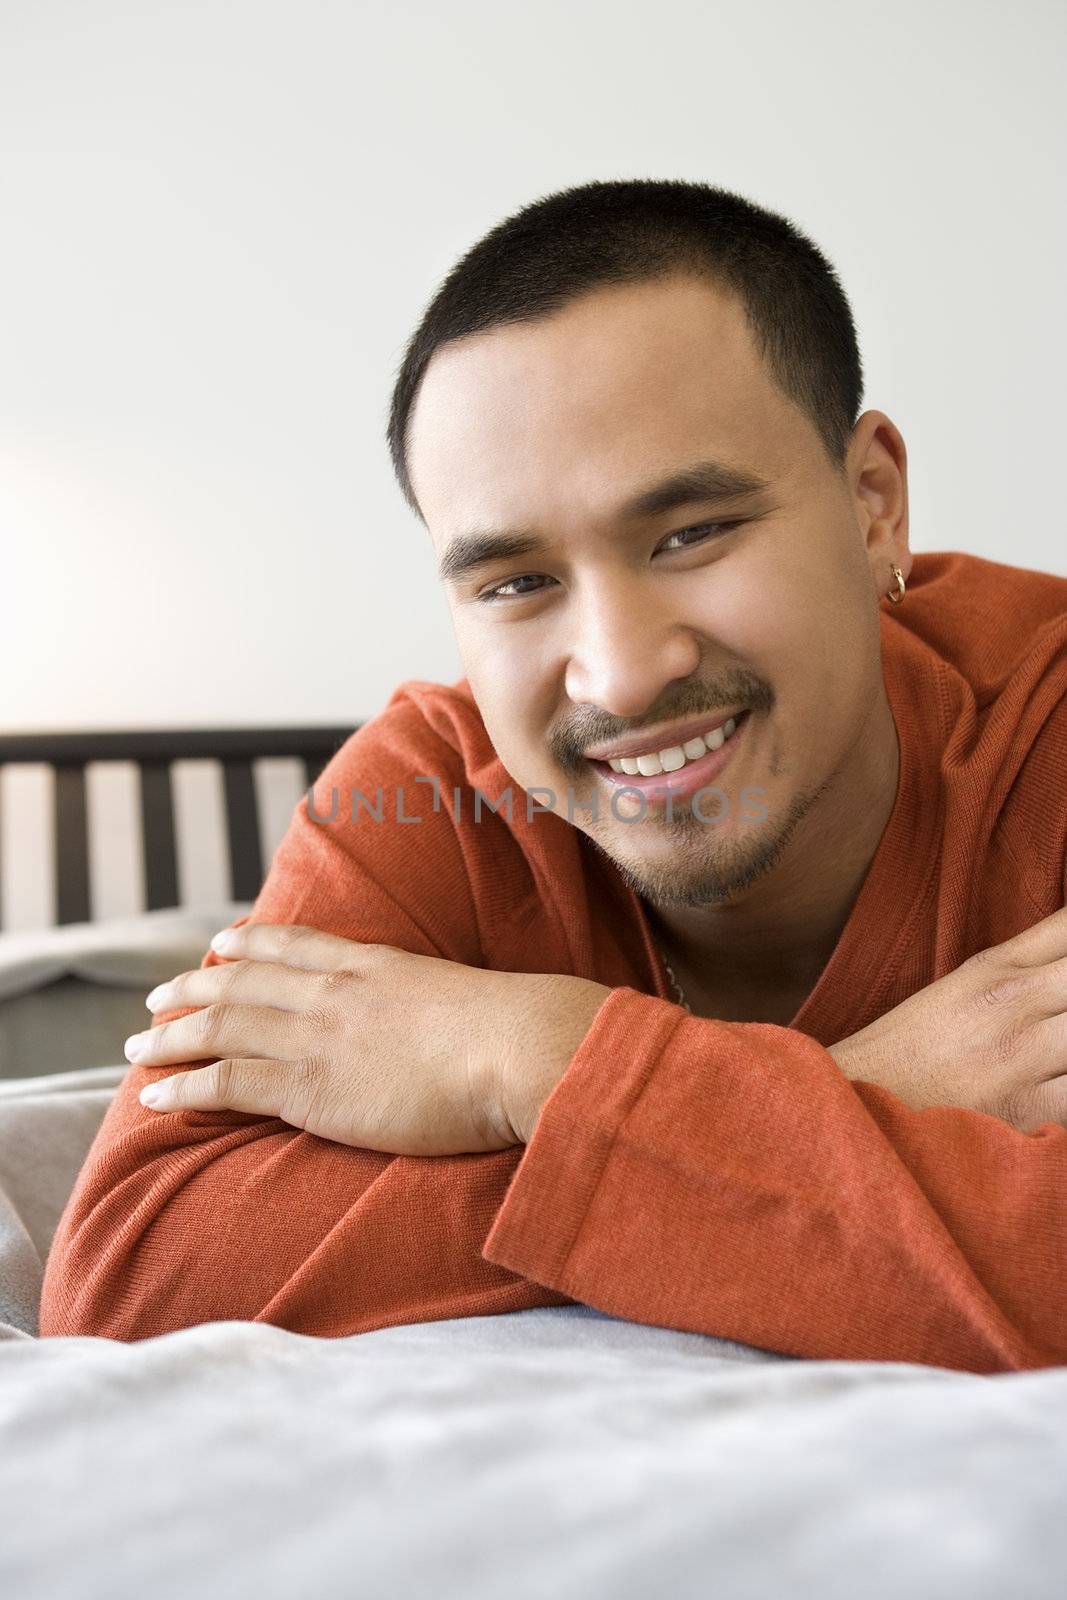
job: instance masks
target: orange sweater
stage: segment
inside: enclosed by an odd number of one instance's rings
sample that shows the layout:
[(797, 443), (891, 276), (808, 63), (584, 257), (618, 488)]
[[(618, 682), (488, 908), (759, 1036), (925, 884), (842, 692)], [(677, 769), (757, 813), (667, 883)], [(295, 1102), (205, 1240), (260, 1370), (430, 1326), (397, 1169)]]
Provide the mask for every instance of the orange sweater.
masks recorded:
[[(318, 812), (327, 813), (333, 784), (342, 800), (337, 826), (312, 823), (301, 799), (252, 912), (253, 920), (312, 924), (345, 936), (503, 970), (575, 973), (612, 987), (524, 1148), (431, 1159), (397, 1156), (334, 1144), (276, 1119), (234, 1112), (152, 1113), (137, 1100), (150, 1070), (131, 1066), (106, 1114), (65, 1209), (46, 1266), (39, 1333), (136, 1340), (208, 1321), (248, 1318), (327, 1338), (401, 1324), (581, 1301), (619, 1318), (725, 1337), (800, 1357), (916, 1362), (983, 1373), (1067, 1364), (1067, 1128), (1049, 1122), (1027, 1135), (989, 1115), (938, 1106), (917, 1113), (879, 1086), (845, 1080), (826, 1048), (962, 963), (1058, 909), (1067, 897), (1067, 580), (953, 552), (917, 555), (904, 606), (881, 608), (884, 675), (902, 749), (895, 807), (836, 950), (789, 1027), (693, 1018), (675, 1003), (640, 902), (584, 834), (554, 813), (472, 814), (473, 787), (494, 800), (513, 783), (492, 748), (465, 678), (450, 686), (409, 680), (333, 759), (316, 786)], [(353, 787), (373, 801), (381, 784), (388, 818), (397, 787), (413, 825), (345, 819)], [(441, 776), (439, 810), (415, 774)]]

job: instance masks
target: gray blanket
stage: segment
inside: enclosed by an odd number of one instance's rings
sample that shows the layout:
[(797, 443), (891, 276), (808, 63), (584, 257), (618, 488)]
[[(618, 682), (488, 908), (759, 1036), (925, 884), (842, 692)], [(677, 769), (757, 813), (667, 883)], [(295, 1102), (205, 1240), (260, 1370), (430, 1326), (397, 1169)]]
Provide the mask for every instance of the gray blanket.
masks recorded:
[(904, 1365), (779, 1361), (711, 1339), (616, 1321), (581, 1306), (425, 1324), (324, 1341), (253, 1323), (213, 1323), (129, 1345), (94, 1338), (0, 1344), (0, 1445), (4, 1516), (0, 1592), (22, 1600), (189, 1600), (193, 1596), (280, 1600), (299, 1595), (440, 1596), (444, 1600), (595, 1599), (859, 1600), (1061, 1600), (1067, 1572), (1067, 1370), (982, 1377)]
[(960, 1600), (1058, 1600), (1067, 1590), (1067, 1368), (984, 1377), (898, 1363), (802, 1362), (720, 1340), (619, 1321), (582, 1306), (423, 1324), (326, 1341), (251, 1322), (217, 1322), (128, 1345), (99, 1338), (36, 1339), (41, 1274), (60, 1211), (112, 1093), (127, 1069), (126, 1063), (0, 1084), (0, 1595), (15, 1600), (266, 1600), (345, 1593), (368, 1599), (427, 1594), (446, 1600), (634, 1600), (715, 1596), (717, 1600)]

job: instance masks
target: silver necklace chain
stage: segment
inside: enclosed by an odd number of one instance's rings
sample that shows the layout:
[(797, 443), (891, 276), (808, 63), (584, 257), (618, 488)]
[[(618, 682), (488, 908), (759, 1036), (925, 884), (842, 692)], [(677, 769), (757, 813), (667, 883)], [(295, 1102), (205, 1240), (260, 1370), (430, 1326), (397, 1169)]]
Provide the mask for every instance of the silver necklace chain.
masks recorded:
[(660, 945), (660, 953), (663, 964), (679, 1003), (686, 1011), (692, 1013), (692, 1009), (685, 997), (684, 993)]

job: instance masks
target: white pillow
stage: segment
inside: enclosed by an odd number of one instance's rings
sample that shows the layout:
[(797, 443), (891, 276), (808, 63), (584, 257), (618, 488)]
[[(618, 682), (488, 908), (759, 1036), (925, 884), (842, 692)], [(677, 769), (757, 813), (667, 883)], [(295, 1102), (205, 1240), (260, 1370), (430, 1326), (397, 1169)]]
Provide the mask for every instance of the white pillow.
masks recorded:
[(146, 992), (178, 971), (200, 965), (212, 934), (251, 912), (253, 902), (224, 902), (214, 906), (182, 907), (143, 912), (127, 917), (28, 931), (0, 932), (0, 1000), (10, 999), (70, 974), (94, 983), (136, 988), (144, 984)]

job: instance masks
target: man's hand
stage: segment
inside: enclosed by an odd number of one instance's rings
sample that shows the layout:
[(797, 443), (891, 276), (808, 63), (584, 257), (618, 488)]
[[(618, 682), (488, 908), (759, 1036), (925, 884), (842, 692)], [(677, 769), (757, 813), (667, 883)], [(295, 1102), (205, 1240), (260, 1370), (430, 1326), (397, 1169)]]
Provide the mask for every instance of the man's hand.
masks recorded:
[(855, 1034), (830, 1047), (830, 1052), (849, 1080), (871, 1082), (884, 1087), (915, 1110), (935, 1105), (960, 1107), (990, 1114), (1027, 1133), (1048, 1122), (1067, 1124), (1067, 906), (1001, 944), (976, 953), (953, 972), (920, 991)]
[(331, 1141), (396, 1154), (423, 1156), (492, 1151), (526, 1142), (545, 1098), (562, 1076), (609, 988), (574, 976), (496, 972), (376, 944), (359, 943), (301, 925), (249, 924), (225, 931), (228, 942), (211, 944), (230, 960), (184, 973), (154, 991), (147, 1002), (154, 1011), (199, 1007), (193, 1014), (156, 1026), (126, 1043), (129, 1060), (149, 1068), (211, 1057), (211, 1065), (175, 1073), (148, 1086), (161, 1092), (153, 1110), (231, 1110), (276, 1117)]

